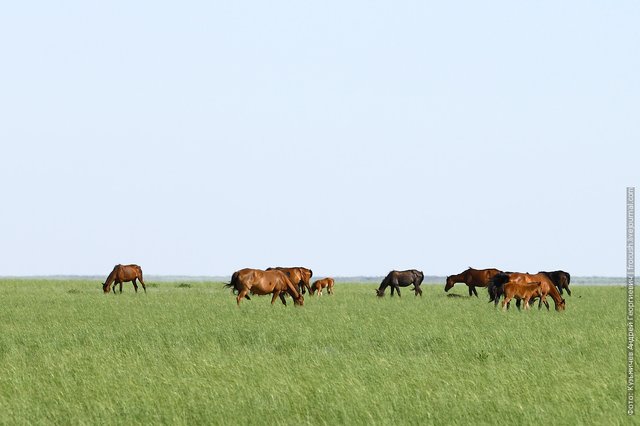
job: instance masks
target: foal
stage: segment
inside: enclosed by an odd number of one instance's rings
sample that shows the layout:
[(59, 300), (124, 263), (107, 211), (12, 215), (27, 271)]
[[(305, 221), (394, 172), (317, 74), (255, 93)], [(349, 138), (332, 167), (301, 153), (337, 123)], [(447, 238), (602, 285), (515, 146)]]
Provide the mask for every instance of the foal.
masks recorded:
[(535, 282), (524, 284), (518, 284), (511, 282), (504, 285), (504, 299), (502, 302), (502, 309), (506, 310), (511, 299), (522, 300), (524, 301), (524, 309), (529, 310), (529, 300), (536, 297), (540, 297), (542, 301), (546, 296), (541, 287), (541, 282)]

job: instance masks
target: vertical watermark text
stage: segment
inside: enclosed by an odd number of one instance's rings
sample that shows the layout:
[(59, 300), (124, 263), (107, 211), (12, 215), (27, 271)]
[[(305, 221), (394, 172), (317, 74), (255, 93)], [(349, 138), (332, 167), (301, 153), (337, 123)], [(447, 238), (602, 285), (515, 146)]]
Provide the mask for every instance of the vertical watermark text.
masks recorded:
[(634, 369), (635, 357), (634, 351), (635, 341), (635, 314), (634, 310), (635, 298), (635, 207), (635, 187), (627, 187), (626, 198), (627, 205), (626, 228), (626, 270), (627, 318), (627, 415), (634, 415), (635, 411), (635, 373)]

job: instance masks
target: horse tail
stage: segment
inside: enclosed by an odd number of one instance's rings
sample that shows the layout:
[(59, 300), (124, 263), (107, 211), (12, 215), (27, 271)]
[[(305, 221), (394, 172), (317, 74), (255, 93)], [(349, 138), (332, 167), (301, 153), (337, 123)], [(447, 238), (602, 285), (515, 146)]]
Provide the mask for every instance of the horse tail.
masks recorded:
[(567, 280), (567, 285), (571, 284), (570, 283), (570, 279), (571, 277), (569, 273), (568, 272), (564, 272), (565, 275)]
[(234, 272), (229, 283), (225, 283), (224, 286), (226, 288), (232, 288), (234, 292), (238, 291), (237, 285), (238, 283), (238, 271)]
[(142, 268), (140, 266), (136, 265), (136, 269), (138, 274), (138, 278), (141, 282), (143, 279), (143, 275)]
[(490, 298), (489, 302), (499, 300), (504, 292), (504, 284), (509, 281), (509, 275), (502, 272), (500, 272), (491, 278), (487, 287)]
[(509, 280), (509, 275), (501, 272), (497, 274), (492, 278), (491, 282), (492, 282), (497, 286), (502, 286), (508, 282)]

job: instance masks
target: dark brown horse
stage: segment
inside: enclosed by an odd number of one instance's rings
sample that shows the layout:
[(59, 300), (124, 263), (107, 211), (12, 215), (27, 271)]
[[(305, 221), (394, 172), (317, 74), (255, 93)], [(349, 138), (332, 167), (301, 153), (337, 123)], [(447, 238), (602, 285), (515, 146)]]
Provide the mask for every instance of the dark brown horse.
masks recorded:
[(103, 284), (103, 290), (105, 294), (110, 292), (111, 286), (113, 283), (113, 293), (116, 294), (116, 285), (120, 284), (120, 293), (122, 293), (122, 283), (132, 281), (136, 294), (138, 290), (136, 280), (139, 280), (146, 294), (146, 287), (143, 278), (141, 267), (135, 264), (125, 265), (118, 264), (113, 269)]
[(414, 285), (413, 291), (415, 292), (415, 296), (419, 295), (422, 296), (422, 291), (420, 286), (424, 278), (423, 272), (413, 269), (411, 270), (399, 271), (393, 270), (384, 278), (376, 292), (378, 297), (383, 297), (386, 288), (391, 286), (391, 296), (394, 296), (394, 289), (400, 298), (400, 291), (400, 287), (406, 287), (412, 284)]
[(266, 269), (267, 271), (274, 270), (279, 270), (285, 272), (288, 276), (291, 281), (297, 288), (299, 293), (303, 294), (307, 291), (311, 292), (310, 287), (310, 280), (313, 274), (312, 270), (304, 267), (271, 267)]
[(549, 310), (549, 305), (546, 299), (546, 295), (550, 296), (553, 300), (557, 311), (565, 310), (566, 306), (565, 300), (561, 296), (552, 281), (546, 275), (541, 273), (535, 274), (518, 273), (512, 272), (510, 273), (500, 273), (495, 275), (489, 286), (489, 293), (493, 293), (494, 301), (496, 305), (504, 291), (505, 285), (512, 283), (518, 285), (531, 284), (529, 283), (540, 282), (540, 288), (543, 296), (532, 296), (530, 302), (539, 297), (539, 309), (543, 302)]
[(468, 269), (459, 274), (455, 275), (447, 276), (445, 288), (445, 292), (447, 292), (453, 287), (455, 283), (464, 283), (468, 286), (469, 296), (475, 295), (478, 298), (478, 294), (475, 287), (487, 287), (491, 279), (500, 272), (499, 270), (494, 268), (478, 270), (469, 267)]
[(570, 279), (570, 273), (560, 270), (556, 271), (549, 272), (543, 271), (538, 272), (545, 274), (553, 283), (557, 288), (561, 296), (563, 293), (563, 289), (567, 291), (568, 295), (571, 296), (571, 290), (569, 289)]
[(275, 303), (276, 298), (280, 297), (282, 302), (286, 307), (285, 293), (288, 293), (294, 299), (294, 304), (302, 306), (304, 303), (304, 298), (296, 289), (286, 274), (279, 270), (272, 270), (266, 271), (246, 268), (235, 272), (232, 276), (230, 283), (224, 286), (228, 288), (233, 288), (234, 292), (238, 292), (237, 301), (238, 306), (243, 297), (250, 301), (249, 293), (259, 295), (273, 294), (271, 305)]
[(318, 296), (321, 296), (324, 288), (328, 289), (327, 290), (328, 294), (333, 295), (334, 293), (334, 278), (323, 278), (325, 279), (317, 280), (311, 285), (310, 294), (318, 293)]

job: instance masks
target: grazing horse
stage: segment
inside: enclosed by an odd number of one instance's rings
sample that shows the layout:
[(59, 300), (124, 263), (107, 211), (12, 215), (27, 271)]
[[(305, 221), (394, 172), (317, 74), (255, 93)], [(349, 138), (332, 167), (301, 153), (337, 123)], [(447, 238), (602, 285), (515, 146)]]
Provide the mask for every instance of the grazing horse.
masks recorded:
[(286, 307), (285, 293), (290, 294), (294, 301), (294, 305), (304, 305), (304, 297), (297, 291), (295, 286), (291, 282), (289, 278), (284, 272), (278, 270), (262, 271), (264, 270), (246, 268), (235, 272), (232, 276), (230, 283), (224, 286), (228, 288), (233, 288), (234, 292), (238, 292), (237, 301), (238, 307), (243, 297), (250, 301), (249, 293), (259, 295), (273, 294), (271, 305), (275, 303), (276, 298), (280, 297), (282, 302)]
[[(503, 311), (509, 308), (510, 300), (514, 298), (519, 301), (524, 300), (524, 309), (529, 310), (529, 300), (538, 296), (542, 300), (544, 296), (542, 291), (540, 282), (535, 282), (524, 284), (517, 284), (513, 282), (509, 282), (504, 285), (504, 299), (502, 302), (502, 307)], [(520, 309), (519, 303), (517, 308)]]
[(310, 280), (313, 275), (312, 270), (304, 267), (271, 267), (266, 269), (266, 271), (275, 270), (273, 269), (282, 271), (287, 274), (290, 280), (297, 288), (299, 293), (304, 294), (307, 290), (311, 293), (310, 284)]
[(310, 290), (310, 294), (314, 294), (317, 290), (318, 296), (322, 296), (322, 289), (327, 288), (328, 294), (333, 295), (334, 293), (334, 278), (325, 278), (320, 280), (316, 280), (311, 286)]
[(478, 298), (478, 294), (475, 287), (487, 287), (492, 278), (501, 271), (495, 268), (478, 270), (469, 267), (468, 269), (459, 274), (455, 275), (447, 276), (445, 288), (445, 292), (447, 292), (453, 287), (455, 283), (464, 283), (468, 286), (469, 296), (475, 295)]
[(378, 289), (375, 290), (378, 297), (383, 297), (386, 287), (391, 286), (391, 296), (394, 296), (394, 289), (400, 298), (400, 291), (400, 287), (406, 287), (412, 284), (414, 285), (413, 292), (414, 290), (416, 296), (418, 295), (422, 296), (422, 291), (420, 286), (424, 278), (423, 272), (414, 269), (410, 270), (400, 271), (391, 270), (381, 283)]
[(519, 285), (527, 284), (536, 282), (540, 282), (542, 296), (532, 296), (530, 300), (532, 302), (535, 298), (540, 297), (539, 304), (539, 309), (543, 302), (548, 309), (550, 308), (545, 296), (549, 295), (553, 300), (557, 311), (565, 310), (566, 306), (565, 300), (561, 297), (557, 289), (551, 280), (544, 274), (530, 274), (510, 272), (510, 273), (501, 273), (496, 275), (491, 281), (489, 287), (489, 291), (494, 300), (496, 306), (502, 294), (504, 294), (504, 288), (506, 284), (511, 283)]
[(570, 273), (560, 270), (556, 271), (549, 272), (543, 271), (538, 272), (544, 274), (553, 282), (553, 283), (557, 288), (561, 296), (563, 293), (563, 289), (567, 291), (570, 297), (571, 295), (571, 290), (569, 289), (570, 279)]
[(146, 294), (146, 287), (143, 278), (141, 267), (135, 264), (125, 265), (118, 264), (113, 269), (103, 284), (103, 292), (106, 294), (110, 292), (111, 286), (113, 283), (113, 293), (116, 294), (116, 285), (120, 284), (120, 293), (122, 293), (122, 283), (132, 281), (136, 294), (138, 290), (136, 280), (139, 280)]

